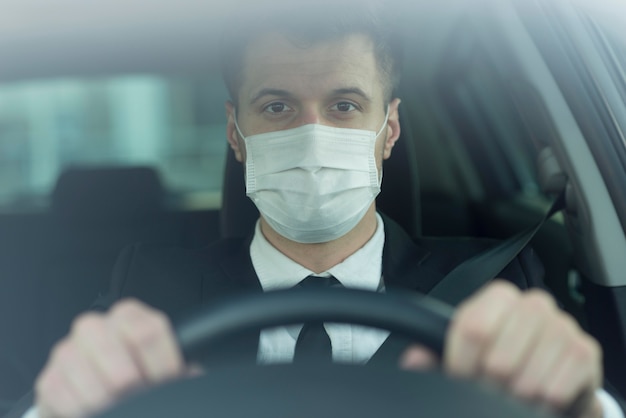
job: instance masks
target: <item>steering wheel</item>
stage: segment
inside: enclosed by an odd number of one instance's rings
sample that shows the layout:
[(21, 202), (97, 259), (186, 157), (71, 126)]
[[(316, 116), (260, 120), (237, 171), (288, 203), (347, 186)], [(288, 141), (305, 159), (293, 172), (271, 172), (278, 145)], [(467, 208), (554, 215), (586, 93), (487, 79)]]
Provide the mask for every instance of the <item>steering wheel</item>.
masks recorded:
[[(388, 368), (336, 364), (280, 365), (245, 367), (231, 364), (206, 371), (204, 376), (176, 381), (130, 398), (100, 416), (104, 418), (127, 418), (140, 416), (161, 417), (219, 417), (248, 418), (253, 416), (268, 417), (355, 417), (370, 418), (386, 416), (397, 417), (472, 417), (547, 418), (553, 416), (514, 399), (496, 388), (470, 381), (451, 379), (439, 371), (411, 372)], [(206, 307), (175, 328), (184, 357), (190, 362), (200, 362), (214, 345), (242, 332), (276, 326), (315, 321), (351, 323), (385, 329), (416, 341), (441, 354), (445, 335), (452, 309), (430, 298), (390, 293), (385, 294), (347, 289), (296, 289), (243, 296)]]

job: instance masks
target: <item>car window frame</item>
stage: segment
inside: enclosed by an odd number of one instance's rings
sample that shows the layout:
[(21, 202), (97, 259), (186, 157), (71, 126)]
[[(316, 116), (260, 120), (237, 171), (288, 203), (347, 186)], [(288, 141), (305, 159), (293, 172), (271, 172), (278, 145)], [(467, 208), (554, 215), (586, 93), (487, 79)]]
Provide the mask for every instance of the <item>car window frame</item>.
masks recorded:
[[(470, 132), (471, 140), (481, 146), (482, 152), (473, 152), (463, 144), (478, 170), (486, 186), (485, 195), (489, 198), (507, 198), (527, 194), (535, 194), (539, 193), (537, 179), (532, 177), (536, 171), (534, 166), (537, 149), (527, 148), (533, 136), (519, 113), (515, 111), (514, 91), (507, 85), (514, 78), (515, 74), (504, 75), (502, 69), (492, 60), (489, 46), (481, 36), (475, 22), (467, 16), (457, 27), (450, 37), (447, 50), (443, 56), (441, 68), (446, 72), (441, 73), (437, 86), (444, 106), (448, 113), (454, 113), (455, 117), (449, 119), (459, 121), (459, 107), (463, 106), (458, 97), (454, 97), (453, 86), (449, 83), (451, 78), (457, 80), (455, 84), (463, 86), (470, 97), (465, 97), (473, 103), (465, 103), (465, 110), (469, 110), (471, 114), (462, 115), (461, 122), (454, 122), (454, 129), (461, 138), (463, 132)], [(491, 68), (490, 75), (497, 79), (498, 100), (506, 102), (507, 121), (516, 127), (517, 140), (509, 141), (509, 137), (502, 139), (498, 132), (502, 130), (493, 121), (499, 118), (485, 103), (484, 99), (472, 84), (471, 76), (466, 74), (468, 64), (475, 59), (483, 59), (483, 65)], [(473, 50), (472, 54), (461, 51), (469, 45)], [(476, 131), (480, 124), (484, 125), (481, 133)], [(526, 153), (523, 157), (517, 157), (516, 152)], [(486, 164), (480, 164), (480, 158), (485, 158)], [(506, 54), (505, 49), (498, 52)]]
[[(584, 54), (596, 55), (590, 47), (589, 32), (581, 18), (580, 11), (573, 8), (572, 4), (545, 2), (532, 2), (514, 1), (523, 23), (554, 78), (577, 123), (596, 162), (615, 208), (626, 208), (626, 190), (622, 187), (626, 174), (626, 148), (624, 144), (624, 128), (618, 122), (613, 111), (618, 105), (618, 110), (625, 112), (624, 104), (617, 104), (607, 96), (607, 79)], [(626, 211), (616, 210), (622, 228), (626, 233)]]

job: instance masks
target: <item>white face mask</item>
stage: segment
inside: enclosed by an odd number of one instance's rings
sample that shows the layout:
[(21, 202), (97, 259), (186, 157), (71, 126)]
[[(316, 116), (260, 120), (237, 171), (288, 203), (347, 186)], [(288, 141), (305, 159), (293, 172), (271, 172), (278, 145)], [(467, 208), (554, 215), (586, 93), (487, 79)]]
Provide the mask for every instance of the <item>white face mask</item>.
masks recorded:
[(246, 145), (246, 192), (270, 226), (283, 237), (299, 243), (316, 243), (327, 242), (340, 238), (354, 228), (363, 217), (380, 191), (382, 177), (377, 170), (375, 156), (376, 139), (387, 125), (388, 110), (382, 128), (378, 133), (372, 131), (330, 127), (317, 124), (310, 124), (291, 129), (244, 137), (235, 121), (236, 129)]

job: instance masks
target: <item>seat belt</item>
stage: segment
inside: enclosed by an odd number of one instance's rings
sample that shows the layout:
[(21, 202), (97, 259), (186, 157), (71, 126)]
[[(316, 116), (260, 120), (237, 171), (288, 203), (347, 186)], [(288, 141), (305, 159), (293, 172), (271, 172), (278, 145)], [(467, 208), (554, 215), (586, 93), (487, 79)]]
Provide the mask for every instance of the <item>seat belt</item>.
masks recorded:
[(464, 299), (492, 280), (523, 251), (542, 226), (556, 213), (565, 208), (565, 192), (563, 191), (556, 199), (542, 219), (538, 224), (507, 239), (491, 248), (474, 256), (460, 264), (450, 272), (429, 292), (429, 296), (435, 297), (455, 307)]

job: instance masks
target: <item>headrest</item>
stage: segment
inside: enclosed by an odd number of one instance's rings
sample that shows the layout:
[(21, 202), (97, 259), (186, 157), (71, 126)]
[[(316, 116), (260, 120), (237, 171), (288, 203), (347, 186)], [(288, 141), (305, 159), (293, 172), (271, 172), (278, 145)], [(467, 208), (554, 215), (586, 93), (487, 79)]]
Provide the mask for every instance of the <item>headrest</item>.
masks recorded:
[(164, 191), (157, 171), (149, 167), (75, 167), (67, 169), (60, 175), (52, 195), (52, 211), (57, 214), (74, 218), (94, 218), (103, 219), (110, 218), (131, 217), (163, 209)]
[(399, 224), (411, 237), (416, 238), (421, 236), (421, 204), (419, 178), (415, 155), (414, 146), (409, 136), (401, 136), (395, 145), (389, 159), (383, 162), (383, 179), (380, 193), (376, 200), (377, 204), (377, 210), (385, 214)]
[[(407, 233), (413, 237), (421, 236), (421, 217), (417, 168), (411, 162), (409, 149), (410, 145), (401, 137), (394, 147), (390, 159), (384, 162), (383, 183), (381, 192), (377, 199), (377, 208), (402, 226)], [(220, 231), (223, 238), (245, 237), (250, 234), (259, 215), (258, 211), (252, 201), (246, 196), (245, 183), (242, 164), (235, 160), (234, 152), (229, 147), (227, 152), (223, 182), (222, 205), (220, 213)]]
[(242, 164), (237, 161), (232, 149), (228, 147), (223, 181), (222, 198), (222, 204), (220, 212), (220, 233), (222, 238), (229, 238), (246, 237), (252, 232), (256, 222), (259, 217), (259, 213), (253, 202), (246, 196), (245, 181)]

